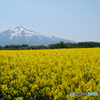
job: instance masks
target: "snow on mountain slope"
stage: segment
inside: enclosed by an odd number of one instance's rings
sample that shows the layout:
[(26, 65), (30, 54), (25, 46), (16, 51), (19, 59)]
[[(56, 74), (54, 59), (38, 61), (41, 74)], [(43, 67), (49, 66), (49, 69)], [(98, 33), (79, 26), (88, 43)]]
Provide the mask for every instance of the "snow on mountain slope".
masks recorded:
[(36, 36), (34, 35), (38, 36), (42, 36), (40, 34), (33, 31), (29, 31), (25, 29), (21, 26), (19, 27), (18, 27), (10, 29), (10, 33), (11, 35), (10, 39), (12, 39), (15, 35), (16, 37), (21, 36), (21, 38), (23, 33), (27, 39), (28, 36), (29, 37)]

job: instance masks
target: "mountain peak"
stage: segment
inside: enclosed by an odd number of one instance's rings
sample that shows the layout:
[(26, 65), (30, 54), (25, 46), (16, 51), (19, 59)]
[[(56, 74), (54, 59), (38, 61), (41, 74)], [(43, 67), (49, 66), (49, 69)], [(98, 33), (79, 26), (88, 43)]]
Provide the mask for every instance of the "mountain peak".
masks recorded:
[(15, 29), (21, 30), (19, 29), (23, 30), (25, 29), (25, 28), (21, 26), (17, 26)]
[(23, 26), (18, 26), (15, 28), (23, 28)]

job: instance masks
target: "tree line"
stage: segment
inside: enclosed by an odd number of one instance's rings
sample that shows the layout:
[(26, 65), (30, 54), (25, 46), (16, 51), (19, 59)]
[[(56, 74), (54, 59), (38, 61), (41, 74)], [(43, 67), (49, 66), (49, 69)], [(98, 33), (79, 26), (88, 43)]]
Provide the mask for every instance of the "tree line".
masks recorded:
[(23, 50), (36, 49), (53, 49), (66, 48), (87, 48), (100, 47), (100, 43), (98, 42), (86, 42), (72, 43), (64, 43), (63, 41), (59, 42), (61, 43), (51, 44), (47, 46), (42, 45), (34, 46), (30, 46), (26, 44), (18, 45), (5, 45), (4, 47), (0, 46), (0, 50)]

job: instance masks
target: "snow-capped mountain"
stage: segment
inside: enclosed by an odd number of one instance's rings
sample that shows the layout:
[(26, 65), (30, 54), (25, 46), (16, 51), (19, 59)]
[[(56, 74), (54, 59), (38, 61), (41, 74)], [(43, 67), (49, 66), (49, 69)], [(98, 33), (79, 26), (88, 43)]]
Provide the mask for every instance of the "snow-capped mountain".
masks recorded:
[(67, 39), (58, 38), (54, 36), (45, 36), (37, 32), (36, 32), (29, 30), (26, 29), (21, 26), (15, 28), (13, 28), (6, 30), (5, 30), (1, 32), (0, 33), (0, 45), (3, 46), (12, 44), (15, 45), (20, 45), (24, 44), (31, 45), (44, 45), (42, 44), (47, 45), (54, 43), (60, 43), (58, 42), (62, 41), (66, 43), (68, 42), (72, 43), (76, 43), (74, 41), (66, 40)]

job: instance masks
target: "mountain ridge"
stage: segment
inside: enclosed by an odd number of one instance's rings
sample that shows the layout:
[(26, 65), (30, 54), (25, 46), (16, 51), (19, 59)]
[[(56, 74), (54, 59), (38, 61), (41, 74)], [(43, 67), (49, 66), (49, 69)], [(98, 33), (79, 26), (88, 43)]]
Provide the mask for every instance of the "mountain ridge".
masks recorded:
[(47, 45), (60, 42), (61, 41), (68, 43), (68, 42), (72, 43), (76, 43), (75, 42), (70, 40), (64, 39), (58, 37), (52, 36), (45, 36), (37, 32), (30, 30), (27, 29), (22, 26), (18, 26), (15, 28), (7, 29), (0, 32), (0, 44), (1, 46), (13, 44), (16, 45), (20, 45), (24, 44), (31, 45), (43, 45), (43, 44), (47, 46)]

